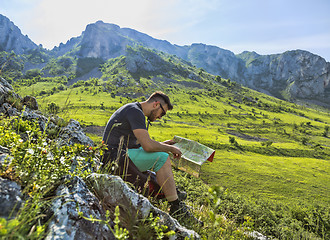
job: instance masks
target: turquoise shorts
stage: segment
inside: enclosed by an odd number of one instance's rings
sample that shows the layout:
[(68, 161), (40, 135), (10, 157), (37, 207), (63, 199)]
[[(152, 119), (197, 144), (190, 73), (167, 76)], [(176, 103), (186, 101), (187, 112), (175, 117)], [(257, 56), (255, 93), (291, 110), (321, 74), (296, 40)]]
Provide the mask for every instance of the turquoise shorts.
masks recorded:
[(129, 157), (139, 170), (142, 172), (149, 170), (155, 171), (156, 172), (163, 166), (167, 159), (169, 155), (168, 153), (164, 152), (148, 152), (144, 151), (142, 147), (135, 149), (128, 149), (127, 153)]

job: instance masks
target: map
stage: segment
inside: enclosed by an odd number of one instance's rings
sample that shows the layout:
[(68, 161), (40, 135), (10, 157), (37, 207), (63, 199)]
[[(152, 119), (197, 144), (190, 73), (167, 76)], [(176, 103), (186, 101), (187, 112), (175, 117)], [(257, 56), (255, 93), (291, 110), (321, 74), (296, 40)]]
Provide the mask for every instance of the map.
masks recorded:
[(212, 162), (216, 151), (208, 147), (195, 141), (184, 138), (182, 137), (176, 136), (172, 139), (176, 142), (174, 145), (181, 149), (182, 155), (180, 159), (175, 159), (171, 156), (172, 165), (177, 168), (186, 172), (196, 177), (199, 177), (201, 166), (204, 162), (208, 161)]

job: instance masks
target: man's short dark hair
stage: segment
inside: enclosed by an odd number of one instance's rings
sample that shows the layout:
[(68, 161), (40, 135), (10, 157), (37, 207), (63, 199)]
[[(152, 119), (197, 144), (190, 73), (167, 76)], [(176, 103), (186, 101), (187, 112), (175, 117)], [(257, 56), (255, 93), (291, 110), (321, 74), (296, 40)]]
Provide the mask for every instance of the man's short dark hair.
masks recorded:
[(172, 110), (173, 109), (173, 105), (172, 105), (168, 96), (164, 93), (160, 91), (157, 91), (150, 95), (150, 96), (147, 100), (147, 102), (161, 101), (161, 100), (165, 102), (163, 103), (166, 103), (168, 107), (168, 110)]

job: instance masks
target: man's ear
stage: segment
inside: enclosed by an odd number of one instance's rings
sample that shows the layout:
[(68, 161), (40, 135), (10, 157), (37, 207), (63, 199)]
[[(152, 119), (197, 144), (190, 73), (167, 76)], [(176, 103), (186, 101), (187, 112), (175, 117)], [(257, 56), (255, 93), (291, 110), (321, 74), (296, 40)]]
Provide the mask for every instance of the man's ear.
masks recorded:
[(154, 107), (152, 108), (156, 108), (158, 103), (157, 101), (154, 101), (152, 106)]

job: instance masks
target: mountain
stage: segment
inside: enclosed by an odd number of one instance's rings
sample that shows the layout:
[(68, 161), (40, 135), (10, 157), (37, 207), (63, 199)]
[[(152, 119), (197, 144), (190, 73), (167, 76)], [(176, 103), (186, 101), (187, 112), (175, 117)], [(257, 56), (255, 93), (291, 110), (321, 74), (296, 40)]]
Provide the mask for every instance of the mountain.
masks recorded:
[[(92, 78), (95, 72), (97, 78), (100, 73), (90, 66), (86, 66), (85, 70), (72, 59), (88, 59), (95, 58), (101, 63), (109, 59), (127, 55), (127, 46), (141, 46), (176, 56), (212, 74), (221, 76), (222, 78), (229, 79), (251, 88), (282, 99), (294, 101), (299, 98), (315, 102), (322, 105), (330, 102), (330, 89), (329, 80), (330, 64), (321, 57), (306, 51), (300, 50), (287, 51), (281, 54), (265, 55), (260, 55), (254, 52), (246, 52), (236, 55), (232, 52), (218, 47), (202, 44), (193, 44), (189, 46), (180, 46), (172, 44), (167, 41), (155, 39), (145, 34), (129, 28), (121, 28), (117, 25), (98, 21), (95, 23), (87, 25), (85, 31), (79, 36), (71, 39), (64, 44), (62, 43), (53, 49), (49, 54), (58, 58), (60, 62), (63, 62), (63, 58), (72, 57), (71, 61), (66, 58), (66, 62), (71, 62), (72, 65), (77, 64), (80, 73), (91, 72), (87, 76)], [(6, 48), (2, 47), (5, 51), (13, 51), (18, 54), (22, 53), (26, 49), (33, 49), (37, 46), (30, 41), (30, 45), (26, 43), (28, 38), (21, 35), (19, 29), (15, 26), (6, 18), (2, 16), (1, 28), (4, 35), (8, 36), (8, 39), (21, 39), (19, 44), (11, 45), (9, 41), (2, 40), (2, 45), (6, 45)], [(9, 25), (16, 31), (10, 31), (7, 25)], [(59, 71), (52, 71), (58, 74)], [(75, 74), (79, 77), (82, 74)]]
[[(265, 55), (260, 55), (254, 52), (246, 52), (236, 55), (232, 52), (215, 46), (211, 46), (203, 44), (193, 44), (190, 46), (179, 46), (171, 44), (167, 41), (158, 40), (132, 29), (126, 28), (120, 28), (119, 26), (100, 21), (88, 25), (80, 37), (75, 47), (79, 46), (78, 57), (90, 57), (107, 59), (127, 54), (126, 47), (128, 45), (133, 46), (140, 45), (170, 54), (175, 55), (212, 74), (235, 81), (249, 87), (283, 99), (290, 100), (297, 98), (305, 98), (321, 100), (328, 100), (330, 89), (329, 80), (330, 64), (321, 57), (306, 51), (300, 50), (288, 51), (281, 54)], [(74, 46), (70, 43), (71, 39), (67, 44), (60, 46), (58, 52), (67, 47), (67, 52), (72, 51), (68, 46)]]
[(33, 42), (33, 41), (29, 39), (27, 35), (23, 35), (18, 27), (6, 17), (0, 14), (0, 51), (13, 51), (17, 54), (21, 54), (25, 53), (29, 50), (35, 49), (39, 47)]
[(298, 50), (293, 51), (288, 51), (281, 54), (269, 55), (262, 56), (252, 52), (244, 52), (238, 55), (245, 63), (246, 68), (244, 76), (246, 85), (255, 89), (263, 89), (268, 91), (273, 95), (277, 97), (300, 98), (314, 98), (318, 96), (328, 94), (329, 98), (330, 87), (329, 83), (330, 77), (330, 63), (328, 63), (321, 57), (306, 51)]

